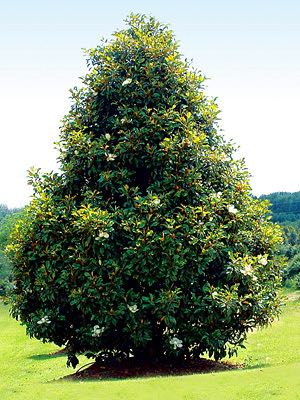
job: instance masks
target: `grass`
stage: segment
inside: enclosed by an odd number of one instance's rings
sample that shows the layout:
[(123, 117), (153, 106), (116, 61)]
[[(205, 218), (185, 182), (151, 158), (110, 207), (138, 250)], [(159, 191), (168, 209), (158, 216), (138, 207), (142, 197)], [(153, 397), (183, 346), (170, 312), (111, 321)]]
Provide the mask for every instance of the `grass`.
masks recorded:
[[(290, 299), (285, 307), (281, 318), (270, 327), (266, 329), (257, 331), (249, 335), (247, 349), (240, 352), (239, 356), (235, 361), (245, 363), (245, 369), (214, 373), (191, 375), (187, 376), (146, 378), (123, 380), (89, 381), (75, 381), (61, 380), (60, 378), (74, 372), (67, 370), (65, 364), (65, 355), (57, 354), (53, 355), (49, 354), (57, 349), (54, 345), (41, 343), (25, 336), (24, 328), (9, 317), (7, 307), (0, 303), (0, 400), (14, 399), (31, 400), (39, 399), (46, 400), (92, 399), (111, 400), (174, 400), (220, 400), (264, 400), (273, 399), (300, 400), (300, 292), (289, 294)], [(86, 360), (81, 357), (82, 365)]]

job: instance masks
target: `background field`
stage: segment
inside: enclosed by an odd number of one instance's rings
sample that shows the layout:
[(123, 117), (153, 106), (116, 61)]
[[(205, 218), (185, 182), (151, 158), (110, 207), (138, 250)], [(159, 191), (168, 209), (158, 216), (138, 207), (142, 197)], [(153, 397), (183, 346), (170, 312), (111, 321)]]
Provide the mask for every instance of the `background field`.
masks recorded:
[[(133, 399), (137, 400), (152, 399), (212, 400), (216, 399), (233, 400), (282, 399), (295, 400), (300, 399), (300, 302), (299, 298), (300, 292), (290, 292), (288, 296), (288, 300), (280, 319), (267, 329), (256, 331), (249, 335), (247, 349), (242, 351), (235, 362), (245, 362), (245, 368), (241, 370), (183, 376), (148, 378), (123, 380), (89, 381), (70, 381), (59, 379), (74, 372), (66, 368), (65, 364), (66, 360), (64, 355), (50, 355), (58, 348), (49, 344), (43, 344), (38, 341), (26, 337), (24, 329), (8, 315), (8, 306), (0, 305), (0, 363), (1, 367), (0, 394), (1, 400), (12, 399), (50, 399), (62, 400), (75, 399), (95, 399), (110, 400)], [(82, 356), (80, 366), (87, 361)]]

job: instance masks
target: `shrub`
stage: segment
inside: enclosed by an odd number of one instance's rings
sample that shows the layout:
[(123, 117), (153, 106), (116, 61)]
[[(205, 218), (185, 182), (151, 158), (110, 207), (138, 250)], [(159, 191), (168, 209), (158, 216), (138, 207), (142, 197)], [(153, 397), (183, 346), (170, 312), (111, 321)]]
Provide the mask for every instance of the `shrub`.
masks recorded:
[(243, 161), (234, 159), (234, 146), (226, 142), (218, 131), (218, 109), (216, 103), (205, 95), (203, 86), (204, 76), (182, 59), (172, 32), (154, 19), (132, 14), (127, 21), (129, 28), (115, 33), (112, 40), (87, 51), (89, 72), (83, 79), (83, 86), (70, 91), (73, 102), (69, 114), (64, 118), (58, 145), (61, 172), (44, 174), (34, 170), (29, 173), (35, 194), (26, 211), (23, 223), (17, 225), (9, 252), (14, 268), (15, 288), (12, 315), (25, 324), (29, 335), (67, 347), (70, 365), (77, 365), (76, 354), (85, 353), (99, 360), (108, 357), (150, 357), (154, 360), (195, 357), (207, 351), (217, 359), (234, 354), (245, 338), (246, 333), (257, 325), (266, 325), (278, 315), (279, 305), (277, 290), (280, 284), (280, 268), (274, 256), (276, 244), (280, 241), (280, 230), (267, 219), (268, 203), (256, 200), (250, 195), (249, 176)]

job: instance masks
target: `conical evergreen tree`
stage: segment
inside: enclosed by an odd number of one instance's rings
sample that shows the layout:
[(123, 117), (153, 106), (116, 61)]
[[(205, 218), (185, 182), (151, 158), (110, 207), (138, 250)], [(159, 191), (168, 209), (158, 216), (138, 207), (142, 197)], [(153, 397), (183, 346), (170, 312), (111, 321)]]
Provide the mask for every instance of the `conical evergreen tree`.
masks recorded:
[(130, 15), (127, 29), (115, 33), (110, 41), (87, 51), (89, 72), (83, 79), (82, 87), (71, 91), (73, 103), (69, 114), (64, 118), (59, 144), (61, 172), (46, 174), (31, 170), (30, 179), (35, 191), (23, 222), (17, 226), (10, 249), (16, 284), (12, 314), (24, 323), (30, 336), (68, 347), (70, 364), (77, 365), (76, 354), (88, 351), (99, 360), (110, 355), (114, 357), (151, 357), (157, 359), (180, 357), (196, 357), (207, 351), (217, 359), (234, 354), (251, 328), (269, 323), (278, 313), (279, 305), (277, 290), (280, 284), (280, 270), (274, 259), (275, 246), (280, 240), (280, 231), (267, 218), (267, 204), (256, 200), (250, 195), (249, 176), (243, 161), (235, 161), (233, 144), (226, 143), (218, 130), (218, 109), (216, 103), (205, 95), (203, 86), (204, 76), (182, 59), (172, 32), (154, 19), (139, 15)]

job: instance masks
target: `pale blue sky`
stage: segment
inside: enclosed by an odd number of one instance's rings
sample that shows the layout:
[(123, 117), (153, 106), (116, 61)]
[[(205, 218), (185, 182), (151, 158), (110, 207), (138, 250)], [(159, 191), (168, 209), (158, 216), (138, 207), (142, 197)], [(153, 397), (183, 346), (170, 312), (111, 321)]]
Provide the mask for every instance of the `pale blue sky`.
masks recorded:
[(108, 37), (113, 31), (124, 27), (124, 18), (131, 12), (151, 14), (171, 26), (181, 44), (181, 52), (208, 76), (208, 94), (217, 97), (222, 113), (221, 125), (227, 139), (233, 139), (240, 148), (239, 155), (244, 157), (252, 176), (252, 187), (255, 194), (268, 193), (274, 191), (300, 191), (299, 166), (300, 132), (298, 112), (300, 100), (300, 2), (291, 0), (217, 1), (175, 0), (142, 2), (133, 0), (120, 1), (68, 0), (36, 1), (30, 0), (5, 2), (1, 0), (0, 21), (0, 100), (1, 122), (0, 187), (0, 203), (5, 203), (12, 207), (26, 204), (29, 200), (30, 189), (26, 185), (26, 172), (30, 166), (40, 167), (44, 170), (55, 169), (57, 155), (52, 144), (58, 137), (60, 120), (69, 108), (68, 89), (79, 83), (78, 77), (86, 73), (85, 62), (81, 48), (96, 46), (101, 36)]

